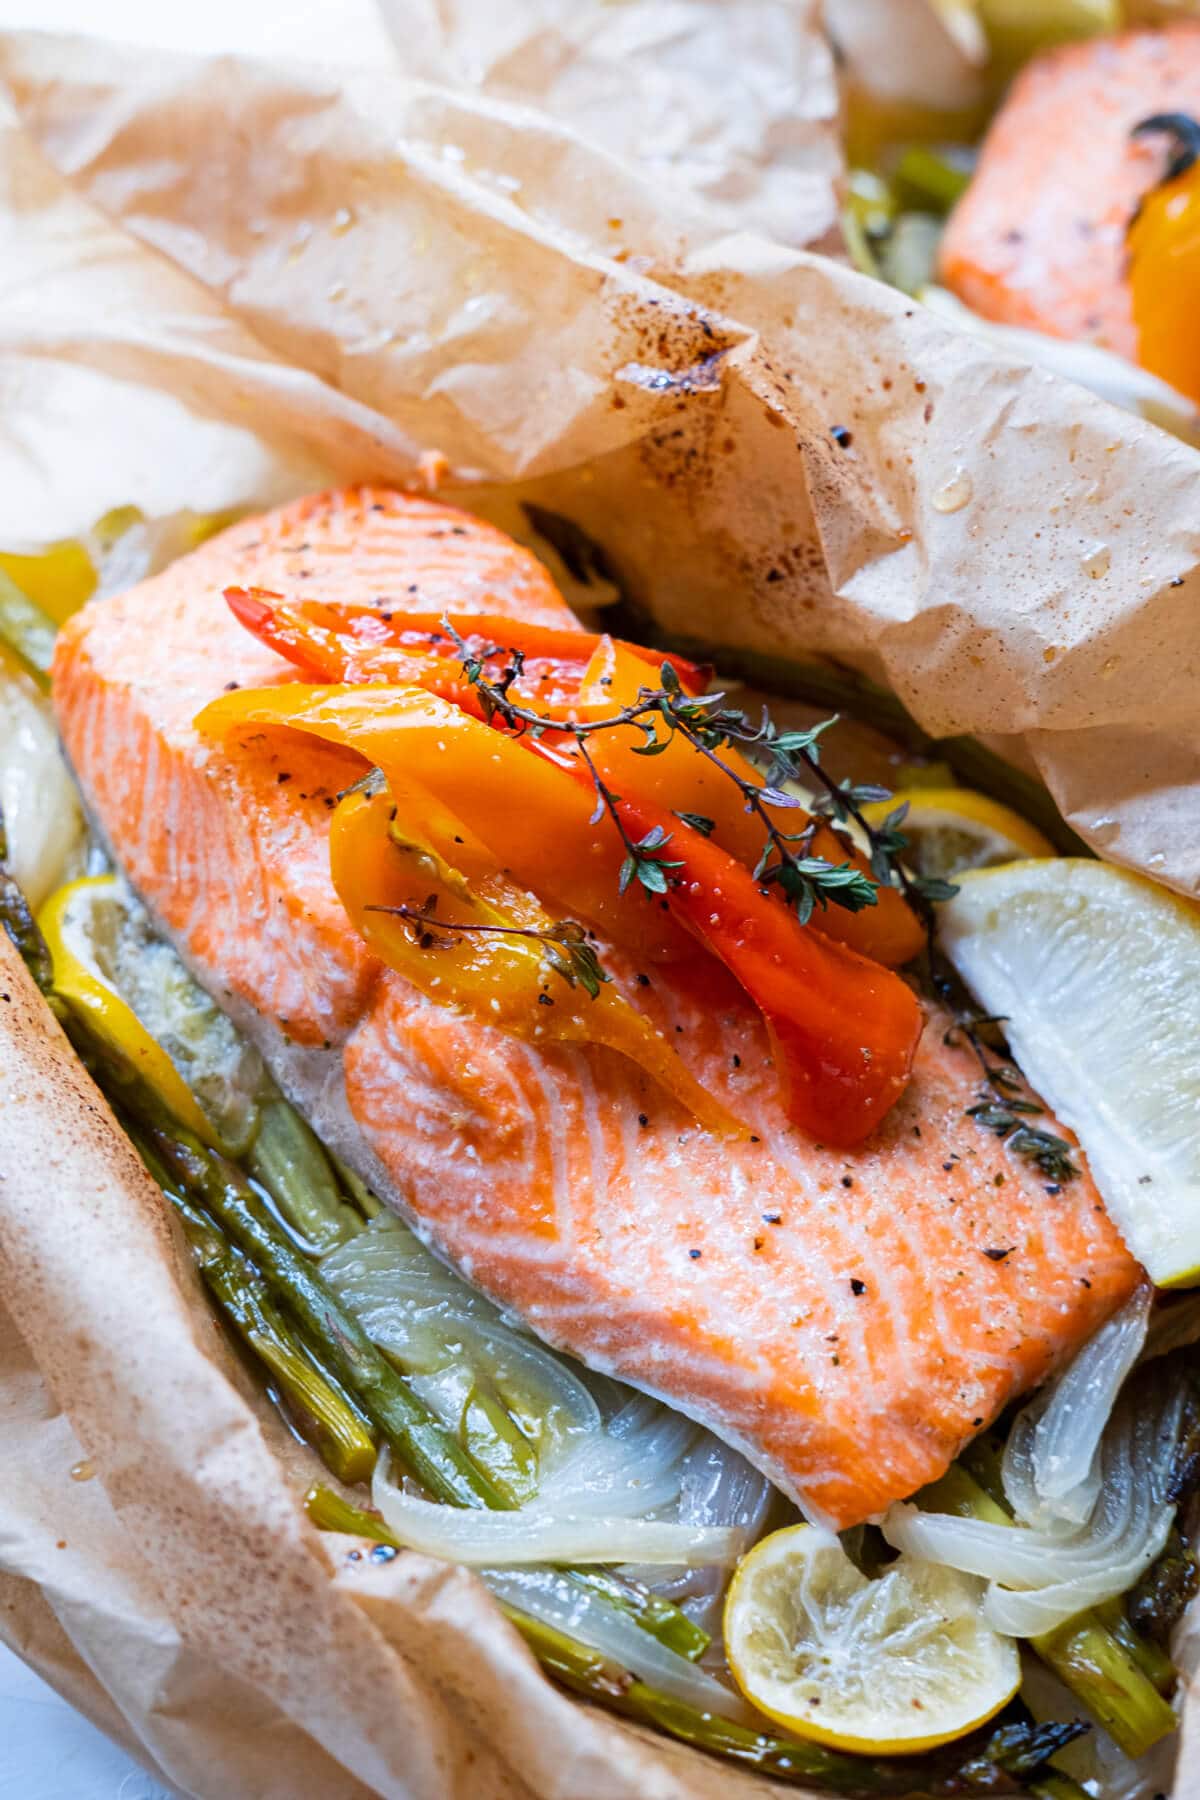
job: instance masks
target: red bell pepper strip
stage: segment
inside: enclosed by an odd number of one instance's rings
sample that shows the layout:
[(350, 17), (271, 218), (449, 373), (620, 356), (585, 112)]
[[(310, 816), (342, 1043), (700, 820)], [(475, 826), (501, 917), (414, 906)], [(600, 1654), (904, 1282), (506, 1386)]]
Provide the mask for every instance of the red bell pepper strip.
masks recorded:
[[(225, 600), (244, 627), (312, 677), (338, 683), (379, 682), (422, 685), (478, 716), (482, 712), (478, 695), (456, 671), (462, 652), (438, 616), (286, 597), (267, 589), (226, 588)], [(603, 638), (600, 634), (532, 625), (501, 616), (452, 613), (446, 622), (497, 679), (516, 650), (526, 659), (517, 691), (524, 704), (539, 707), (564, 704), (576, 695), (584, 673)], [(620, 647), (642, 665), (649, 685), (664, 661), (670, 661), (687, 693), (701, 693), (710, 671), (682, 658), (623, 643)]]
[(669, 835), (660, 846), (663, 858), (675, 863), (666, 897), (672, 914), (726, 965), (762, 1013), (774, 1048), (788, 1116), (817, 1141), (849, 1146), (859, 1142), (872, 1131), (906, 1088), (923, 1024), (923, 1012), (913, 992), (901, 978), (879, 964), (800, 925), (791, 910), (760, 887), (748, 869), (711, 840), (656, 807), (630, 798), (615, 803), (627, 836), (636, 843), (657, 827)]

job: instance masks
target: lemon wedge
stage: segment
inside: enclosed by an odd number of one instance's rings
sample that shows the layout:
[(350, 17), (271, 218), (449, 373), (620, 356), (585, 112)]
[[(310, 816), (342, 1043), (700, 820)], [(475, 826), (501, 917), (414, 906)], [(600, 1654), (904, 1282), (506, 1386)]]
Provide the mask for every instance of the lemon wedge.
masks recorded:
[(54, 891), (37, 917), (52, 957), (55, 990), (111, 1049), (128, 1062), (153, 1089), (167, 1110), (208, 1144), (216, 1143), (212, 1128), (174, 1064), (113, 985), (109, 975), (116, 936), (121, 923), (119, 886), (114, 876), (81, 878)]
[(1017, 1643), (992, 1631), (981, 1618), (982, 1583), (945, 1567), (903, 1555), (876, 1580), (862, 1575), (833, 1535), (815, 1526), (802, 1525), (778, 1531), (761, 1541), (738, 1566), (725, 1607), (725, 1648), (734, 1678), (751, 1704), (798, 1735), (839, 1750), (876, 1755), (914, 1753), (951, 1741), (991, 1718), (1011, 1699), (1021, 1681)]
[(905, 859), (921, 875), (947, 879), (964, 870), (992, 866), (1023, 858), (1054, 856), (1054, 846), (1018, 813), (972, 789), (948, 787), (897, 791), (889, 801), (871, 803), (862, 810), (871, 825), (880, 825), (895, 808), (906, 803), (909, 809), (900, 828), (910, 842)]
[(962, 875), (957, 896), (939, 908), (940, 942), (985, 1012), (1003, 1016), (1012, 1051), (1029, 1080), (1082, 1143), (1098, 1188), (1132, 1252), (1159, 1286), (1200, 1283), (1200, 908), (1143, 878), (1102, 862), (1063, 858), (1023, 862)]

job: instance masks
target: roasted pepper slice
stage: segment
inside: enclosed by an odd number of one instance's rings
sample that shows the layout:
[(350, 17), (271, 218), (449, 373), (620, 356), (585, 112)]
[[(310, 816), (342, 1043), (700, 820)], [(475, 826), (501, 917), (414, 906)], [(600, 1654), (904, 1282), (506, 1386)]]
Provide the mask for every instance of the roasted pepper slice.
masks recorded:
[(1186, 114), (1162, 114), (1146, 119), (1136, 129), (1135, 135), (1163, 134), (1174, 144), (1164, 181), (1144, 198), (1128, 232), (1129, 274), (1140, 364), (1200, 404), (1200, 123)]
[(561, 914), (581, 918), (640, 956), (658, 962), (694, 957), (695, 941), (662, 907), (647, 905), (639, 893), (617, 891), (624, 851), (615, 832), (595, 821), (595, 796), (549, 753), (533, 756), (521, 741), (489, 728), (439, 697), (414, 687), (284, 685), (272, 689), (235, 691), (211, 703), (195, 720), (199, 731), (215, 736), (263, 725), (291, 726), (356, 750), (384, 772), (402, 817), (421, 817), (430, 847), (471, 879), (499, 865)]
[(669, 1043), (604, 977), (594, 983), (594, 996), (580, 977), (567, 978), (560, 970), (571, 965), (561, 949), (538, 934), (556, 925), (531, 894), (498, 872), (468, 882), (420, 838), (419, 814), (399, 816), (392, 795), (385, 792), (372, 796), (354, 792), (342, 801), (333, 818), (330, 848), (333, 883), (356, 929), (381, 960), (434, 1000), (467, 1008), (485, 1023), (538, 1043), (599, 1044), (636, 1062), (704, 1125), (720, 1133), (739, 1130), (723, 1106), (696, 1081)]
[[(642, 755), (643, 735), (633, 728), (600, 731), (588, 738), (589, 751), (600, 774), (618, 792), (647, 801), (676, 814), (689, 813), (714, 820), (713, 839), (751, 870), (757, 865), (767, 837), (763, 823), (746, 805), (736, 786), (710, 758), (677, 735), (661, 754)], [(880, 962), (896, 967), (918, 954), (925, 940), (922, 925), (896, 888), (879, 887), (875, 906), (856, 913), (832, 904), (815, 912), (811, 922), (816, 931)], [(645, 666), (623, 644), (602, 638), (585, 674), (575, 717), (608, 716), (636, 702), (640, 689), (658, 683), (647, 681)], [(840, 864), (848, 862), (870, 875), (869, 863), (823, 824), (816, 831), (807, 854)], [(741, 779), (762, 788), (765, 777), (735, 746), (726, 745), (716, 753), (723, 765)], [(772, 809), (781, 831), (802, 832), (811, 816), (801, 809)]]
[[(313, 678), (340, 683), (419, 684), (477, 715), (481, 710), (478, 692), (460, 675), (461, 648), (438, 616), (292, 598), (264, 589), (226, 588), (225, 599), (242, 625)], [(526, 664), (514, 692), (527, 705), (541, 707), (564, 703), (576, 695), (581, 677), (602, 639), (598, 634), (530, 625), (500, 615), (452, 614), (445, 621), (472, 655), (478, 656), (496, 679), (516, 650)], [(705, 668), (673, 655), (670, 660), (687, 692), (702, 693), (709, 674)], [(623, 643), (620, 647), (641, 665), (644, 680), (665, 660), (661, 654)]]

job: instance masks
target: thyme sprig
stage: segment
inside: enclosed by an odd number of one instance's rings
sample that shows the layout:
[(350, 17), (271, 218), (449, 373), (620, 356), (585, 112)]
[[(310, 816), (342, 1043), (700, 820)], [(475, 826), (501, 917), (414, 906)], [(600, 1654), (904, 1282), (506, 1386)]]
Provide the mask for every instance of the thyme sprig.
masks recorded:
[(957, 1023), (943, 1035), (948, 1046), (961, 1041), (970, 1046), (981, 1068), (982, 1089), (980, 1098), (965, 1113), (982, 1127), (993, 1132), (1009, 1149), (1031, 1161), (1051, 1183), (1063, 1184), (1078, 1174), (1069, 1143), (1060, 1136), (1027, 1123), (1030, 1118), (1044, 1115), (1044, 1107), (1029, 1097), (1022, 1076), (1011, 1058), (1002, 1031), (1005, 1019), (996, 1015), (977, 1014), (961, 1007)]
[[(573, 737), (597, 793), (596, 823), (607, 813), (619, 832), (626, 852), (619, 880), (622, 893), (635, 880), (650, 897), (665, 894), (681, 861), (666, 854), (673, 835), (657, 826), (636, 843), (625, 829), (619, 810), (620, 797), (606, 785), (587, 749), (587, 739), (600, 732), (624, 729), (641, 734), (633, 753), (648, 756), (663, 754), (678, 734), (737, 787), (746, 808), (763, 826), (764, 844), (753, 874), (763, 887), (777, 886), (804, 925), (818, 906), (838, 905), (853, 913), (876, 903), (879, 886), (897, 886), (926, 913), (930, 903), (955, 891), (949, 884), (913, 875), (899, 860), (908, 843), (900, 829), (906, 808), (896, 808), (878, 828), (861, 811), (866, 804), (889, 797), (887, 789), (836, 781), (821, 765), (819, 739), (837, 721), (836, 716), (805, 730), (778, 730), (765, 708), (757, 724), (743, 710), (726, 705), (726, 694), (685, 695), (673, 664), (661, 664), (659, 687), (641, 687), (635, 701), (600, 719), (553, 721), (517, 702), (512, 691), (522, 672), (524, 657), (512, 650), (500, 676), (490, 677), (487, 665), (504, 652), (497, 645), (471, 652), (446, 617), (441, 625), (461, 651), (464, 678), (476, 689), (488, 723), (499, 717), (511, 731), (542, 737), (549, 729)], [(814, 836), (822, 823), (843, 826), (853, 819), (870, 845), (871, 869), (869, 876), (848, 859), (838, 862), (811, 853)], [(811, 776), (823, 790), (802, 830), (787, 832), (773, 815), (773, 810), (804, 810), (807, 804), (783, 785)], [(767, 765), (765, 786), (742, 775), (719, 752), (734, 745)], [(680, 813), (681, 822), (708, 835), (714, 823), (702, 815)]]
[(546, 962), (571, 988), (579, 984), (593, 1000), (598, 997), (601, 984), (610, 982), (612, 978), (602, 965), (595, 949), (588, 941), (585, 927), (576, 920), (566, 919), (545, 927), (520, 927), (481, 922), (448, 921), (437, 915), (438, 896), (432, 893), (420, 907), (406, 901), (396, 905), (372, 904), (364, 910), (402, 918), (414, 927), (414, 941), (422, 948), (451, 947), (462, 934), (489, 934), (535, 940), (541, 944)]

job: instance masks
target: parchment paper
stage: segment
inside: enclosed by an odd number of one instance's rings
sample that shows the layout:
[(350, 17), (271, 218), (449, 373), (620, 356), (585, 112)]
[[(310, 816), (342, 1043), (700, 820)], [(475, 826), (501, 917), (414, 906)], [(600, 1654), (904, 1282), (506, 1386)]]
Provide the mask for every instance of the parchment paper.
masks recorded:
[[(626, 119), (609, 149), (521, 103), (395, 75), (200, 61), (69, 40), (7, 36), (0, 55), (16, 115), (0, 147), (0, 543), (45, 539), (130, 501), (152, 512), (268, 501), (323, 479), (416, 479), (421, 451), (437, 450), (460, 491), (476, 479), (552, 506), (592, 532), (634, 598), (688, 636), (795, 656), (826, 651), (890, 682), (929, 731), (1004, 734), (1036, 762), (1075, 826), (1102, 850), (1191, 892), (1200, 887), (1200, 729), (1196, 699), (1200, 460), (1193, 451), (1054, 378), (1010, 362), (844, 267), (742, 228), (684, 146), (665, 175), (627, 162), (638, 128)], [(548, 1686), (470, 1577), (407, 1556), (387, 1566), (344, 1560), (350, 1546), (311, 1534), (293, 1503), (304, 1477), (241, 1370), (227, 1362), (155, 1197), (0, 940), (6, 1029), (0, 1035), (0, 1289), (16, 1326), (0, 1337), (0, 1620), (10, 1641), (185, 1792), (215, 1795), (656, 1796), (767, 1792), (762, 1785), (577, 1706)], [(548, 72), (540, 92), (569, 111), (569, 77)], [(482, 83), (510, 91), (495, 44)], [(571, 50), (605, 65), (611, 45)], [(96, 1478), (70, 1480), (82, 1454)]]

